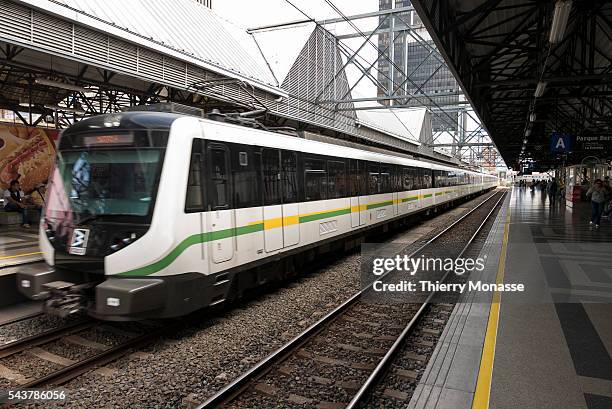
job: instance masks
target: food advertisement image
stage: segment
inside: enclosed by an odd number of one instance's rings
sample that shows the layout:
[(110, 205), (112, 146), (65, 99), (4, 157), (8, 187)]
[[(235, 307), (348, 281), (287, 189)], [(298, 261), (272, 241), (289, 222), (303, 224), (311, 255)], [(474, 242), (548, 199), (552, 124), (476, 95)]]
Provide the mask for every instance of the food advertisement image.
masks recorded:
[(30, 192), (40, 184), (46, 182), (53, 166), (55, 153), (55, 145), (54, 141), (57, 137), (58, 131), (54, 130), (13, 125), (0, 124), (0, 188), (5, 190), (9, 187), (11, 180), (19, 179), (23, 192)]

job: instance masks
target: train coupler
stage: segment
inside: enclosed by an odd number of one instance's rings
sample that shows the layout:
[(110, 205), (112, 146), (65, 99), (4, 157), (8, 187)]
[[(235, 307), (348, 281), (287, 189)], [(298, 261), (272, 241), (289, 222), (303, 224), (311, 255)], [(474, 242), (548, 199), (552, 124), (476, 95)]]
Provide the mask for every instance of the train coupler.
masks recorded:
[(79, 284), (63, 281), (54, 281), (43, 284), (44, 289), (51, 295), (45, 300), (44, 309), (45, 313), (62, 317), (86, 312), (89, 303), (92, 299), (87, 294), (87, 290), (95, 286), (98, 283), (85, 283)]

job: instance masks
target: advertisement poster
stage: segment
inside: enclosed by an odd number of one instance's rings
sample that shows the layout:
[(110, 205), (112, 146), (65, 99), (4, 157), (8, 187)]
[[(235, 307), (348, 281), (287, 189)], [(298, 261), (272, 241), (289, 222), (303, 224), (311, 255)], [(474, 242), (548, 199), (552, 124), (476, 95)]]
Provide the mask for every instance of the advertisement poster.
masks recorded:
[(9, 124), (0, 124), (0, 189), (8, 189), (11, 180), (19, 179), (22, 191), (31, 192), (38, 184), (46, 182), (50, 174), (53, 165), (55, 153), (55, 141), (59, 135), (57, 130), (20, 126)]

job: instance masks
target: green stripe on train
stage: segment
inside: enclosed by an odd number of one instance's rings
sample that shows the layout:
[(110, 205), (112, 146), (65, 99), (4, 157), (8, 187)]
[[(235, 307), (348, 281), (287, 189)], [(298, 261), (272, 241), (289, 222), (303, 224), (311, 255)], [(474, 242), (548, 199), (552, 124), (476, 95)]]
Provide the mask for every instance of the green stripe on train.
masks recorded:
[(322, 219), (351, 213), (351, 207), (328, 212), (313, 214), (299, 217), (299, 222), (302, 223), (318, 220)]
[[(156, 262), (146, 266), (118, 274), (121, 276), (137, 276), (150, 275), (167, 267), (183, 253), (188, 248), (193, 245), (201, 244), (206, 242), (228, 238), (265, 230), (263, 222), (249, 225), (239, 227), (192, 235), (182, 241), (164, 257)], [(338, 210), (300, 217), (299, 222), (303, 223), (350, 213), (351, 208), (347, 208)]]
[(192, 235), (188, 237), (181, 242), (165, 256), (156, 262), (146, 266), (118, 274), (121, 276), (139, 276), (152, 274), (168, 266), (188, 248), (194, 245), (210, 241), (219, 240), (231, 237), (262, 231), (264, 228), (264, 223), (258, 223), (250, 225), (199, 234)]
[[(150, 275), (167, 267), (183, 253), (190, 246), (207, 242), (217, 240), (248, 234), (264, 230), (264, 223), (256, 223), (250, 225), (193, 235), (185, 239), (181, 242), (165, 256), (156, 262), (146, 266), (118, 274), (120, 276), (139, 276)], [(327, 218), (351, 213), (351, 207), (337, 210), (309, 215), (299, 217), (299, 222), (304, 223)], [(367, 209), (372, 209), (385, 206), (392, 205), (394, 201), (386, 201), (378, 203), (367, 205)], [(405, 200), (415, 200), (417, 197), (412, 197)]]
[(393, 205), (393, 201), (387, 201), (383, 202), (371, 204), (366, 205), (366, 209), (373, 209), (386, 206)]

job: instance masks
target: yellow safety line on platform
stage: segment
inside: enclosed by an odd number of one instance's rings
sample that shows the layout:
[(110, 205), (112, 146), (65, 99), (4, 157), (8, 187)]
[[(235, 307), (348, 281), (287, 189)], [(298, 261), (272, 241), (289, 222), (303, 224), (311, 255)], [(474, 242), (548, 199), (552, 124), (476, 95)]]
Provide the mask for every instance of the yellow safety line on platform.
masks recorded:
[[(493, 294), (492, 300), (483, 350), (481, 360), (478, 378), (472, 406), (472, 409), (488, 409), (489, 407), (494, 358), (498, 328), (501, 296), (500, 291)], [(502, 284), (504, 280), (505, 266), (509, 233), (510, 215), (509, 210), (505, 222), (502, 246), (496, 279), (496, 284)]]
[(24, 253), (15, 255), (7, 256), (0, 256), (0, 260), (15, 258), (33, 255), (41, 254), (43, 253), (39, 251), (39, 252)]

